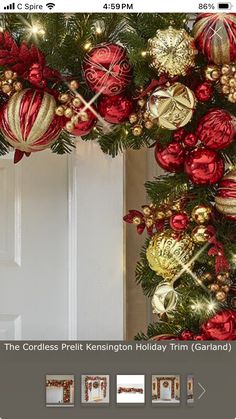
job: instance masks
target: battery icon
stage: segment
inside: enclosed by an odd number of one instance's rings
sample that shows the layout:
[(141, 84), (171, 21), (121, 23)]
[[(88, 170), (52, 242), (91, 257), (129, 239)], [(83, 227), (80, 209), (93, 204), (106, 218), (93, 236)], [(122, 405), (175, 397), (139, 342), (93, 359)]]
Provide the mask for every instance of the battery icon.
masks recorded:
[(232, 6), (231, 3), (218, 3), (218, 9), (224, 10), (231, 9)]

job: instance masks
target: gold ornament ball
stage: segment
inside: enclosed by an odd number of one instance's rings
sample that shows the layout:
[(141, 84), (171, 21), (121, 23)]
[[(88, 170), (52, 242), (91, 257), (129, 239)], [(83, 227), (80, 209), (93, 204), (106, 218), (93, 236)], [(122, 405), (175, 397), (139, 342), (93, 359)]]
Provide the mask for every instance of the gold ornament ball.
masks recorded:
[(89, 117), (87, 112), (85, 111), (83, 111), (79, 113), (79, 118), (80, 116), (81, 121), (88, 121)]
[(141, 125), (136, 125), (132, 130), (133, 135), (136, 136), (140, 136), (142, 134), (142, 130), (143, 130)]
[(145, 122), (145, 126), (147, 129), (151, 129), (153, 126), (154, 125), (152, 121), (149, 120)]
[(222, 291), (226, 293), (229, 293), (230, 289), (231, 288), (227, 285), (223, 285), (221, 288)]
[(210, 236), (210, 235), (206, 226), (202, 225), (198, 225), (200, 226), (195, 227), (192, 232), (192, 236), (193, 240), (196, 244), (203, 244), (207, 242), (209, 240)]
[(229, 77), (225, 75), (223, 75), (220, 79), (221, 84), (224, 85), (229, 85)]
[(170, 26), (168, 29), (162, 30), (157, 30), (155, 37), (149, 40), (148, 45), (148, 51), (152, 59), (151, 66), (158, 71), (159, 75), (164, 72), (172, 77), (180, 75), (185, 76), (189, 69), (195, 65), (195, 57), (197, 53), (197, 49), (195, 47), (194, 40), (184, 29), (178, 30)]
[(209, 222), (210, 219), (212, 214), (212, 210), (211, 207), (206, 206), (202, 205), (197, 205), (199, 206), (194, 207), (191, 215), (193, 220), (198, 224), (204, 224), (208, 222)]
[(210, 285), (209, 286), (210, 291), (214, 292), (215, 293), (219, 291), (220, 290), (220, 286), (218, 284), (214, 283)]
[(228, 95), (230, 93), (230, 89), (229, 86), (225, 85), (223, 86), (222, 87), (222, 92), (226, 95)]
[(165, 230), (164, 232), (158, 233), (154, 235), (151, 239), (148, 247), (146, 253), (147, 258), (150, 268), (154, 271), (159, 275), (168, 280), (172, 280), (179, 272), (190, 260), (192, 256), (194, 249), (194, 244), (191, 238), (187, 233), (183, 233), (178, 239), (174, 236), (172, 230)]
[(64, 93), (59, 96), (59, 100), (61, 103), (65, 103), (69, 101), (70, 97), (69, 94), (65, 93)]
[(77, 90), (79, 87), (79, 83), (75, 80), (74, 80), (70, 82), (69, 85), (70, 89), (75, 90)]
[(151, 95), (148, 100), (147, 105), (147, 110), (150, 115), (150, 119), (159, 124), (163, 128), (171, 130), (175, 130), (186, 125), (191, 119), (196, 105), (196, 100), (193, 92), (186, 86), (177, 82), (169, 86), (160, 87), (155, 90)]
[(65, 108), (64, 110), (63, 106), (59, 106), (58, 108), (57, 106), (55, 113), (57, 114), (55, 115), (62, 116), (63, 116), (65, 112)]
[(149, 206), (145, 206), (143, 209), (143, 213), (147, 216), (149, 216), (151, 213), (152, 212), (150, 207)]
[(73, 123), (74, 122), (67, 122), (66, 126), (66, 130), (70, 132), (72, 132), (75, 126)]
[(137, 114), (134, 113), (130, 115), (129, 118), (130, 123), (133, 124), (137, 122), (138, 121), (138, 117)]
[(6, 70), (4, 73), (5, 79), (10, 80), (11, 78), (12, 80), (14, 75), (13, 71), (9, 70)]
[(2, 86), (2, 92), (6, 94), (10, 94), (11, 93), (13, 89), (11, 85), (6, 84)]
[(79, 97), (75, 97), (77, 98), (74, 98), (72, 102), (75, 107), (80, 107), (82, 103), (80, 98)]
[(21, 91), (23, 88), (23, 86), (21, 82), (17, 81), (18, 82), (15, 82), (13, 86), (14, 86), (15, 91)]
[(73, 118), (71, 117), (75, 114), (74, 113), (72, 109), (68, 107), (68, 108), (65, 109), (64, 114), (67, 118)]
[(134, 217), (133, 222), (133, 224), (138, 225), (142, 224), (141, 223), (141, 218), (139, 217)]
[(157, 220), (161, 220), (165, 218), (165, 213), (162, 211), (158, 211), (156, 214), (156, 216)]
[(218, 275), (217, 276), (217, 281), (222, 284), (226, 284), (228, 281), (227, 275), (226, 277), (224, 274), (220, 274)]
[(222, 302), (224, 302), (225, 301), (227, 297), (226, 293), (222, 291), (219, 291), (217, 292), (215, 298), (216, 296), (217, 301)]
[(230, 72), (230, 65), (226, 64), (224, 65), (223, 65), (221, 69), (221, 73), (224, 75), (228, 75)]
[(213, 64), (208, 66), (207, 67), (205, 71), (205, 76), (207, 80), (211, 81), (215, 81), (219, 79), (220, 77), (220, 70), (218, 66)]

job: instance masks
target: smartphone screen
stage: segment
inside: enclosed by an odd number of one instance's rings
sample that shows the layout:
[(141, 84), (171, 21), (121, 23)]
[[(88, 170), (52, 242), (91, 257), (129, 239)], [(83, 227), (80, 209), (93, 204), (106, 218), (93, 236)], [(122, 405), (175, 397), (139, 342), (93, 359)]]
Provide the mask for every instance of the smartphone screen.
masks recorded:
[(236, 135), (236, 6), (229, 2), (204, 3), (191, 1), (178, 4), (170, 0), (157, 4), (135, 0), (111, 2), (92, 0), (83, 3), (51, 1), (20, 2), (4, 0), (0, 6), (0, 369), (0, 419), (27, 418), (81, 417), (85, 419), (114, 417), (153, 418), (157, 415), (163, 419), (208, 417), (231, 419), (236, 417), (233, 368), (236, 350)]

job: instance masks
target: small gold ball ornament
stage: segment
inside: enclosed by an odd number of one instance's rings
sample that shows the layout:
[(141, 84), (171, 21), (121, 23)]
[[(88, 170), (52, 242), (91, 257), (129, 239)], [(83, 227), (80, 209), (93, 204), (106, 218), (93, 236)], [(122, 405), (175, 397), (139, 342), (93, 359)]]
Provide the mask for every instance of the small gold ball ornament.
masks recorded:
[(215, 81), (219, 79), (221, 74), (220, 71), (219, 67), (217, 65), (211, 64), (212, 65), (208, 65), (205, 71), (205, 76), (207, 80), (211, 81)]
[(149, 118), (155, 122), (156, 122), (162, 127), (171, 130), (175, 130), (186, 125), (191, 119), (196, 105), (196, 100), (193, 92), (186, 86), (177, 82), (172, 85), (158, 88), (153, 92), (148, 100), (147, 105), (147, 110), (149, 113)]
[(142, 130), (143, 130), (141, 125), (136, 125), (132, 130), (133, 135), (136, 136), (140, 136), (142, 134)]
[(208, 227), (203, 225), (198, 225), (198, 226), (194, 228), (192, 232), (192, 236), (194, 243), (199, 244), (203, 244), (207, 242), (210, 239), (211, 235), (209, 232)]
[(134, 114), (130, 114), (129, 119), (130, 123), (133, 124), (137, 122), (138, 121), (138, 117), (137, 114), (133, 113)]
[(162, 30), (157, 30), (155, 37), (148, 40), (148, 51), (152, 59), (151, 66), (157, 70), (159, 74), (166, 73), (172, 77), (180, 75), (186, 75), (188, 70), (195, 65), (195, 57), (197, 53), (197, 50), (194, 43), (194, 39), (183, 29), (179, 30), (170, 26), (168, 29)]
[(164, 232), (158, 233), (154, 235), (151, 239), (148, 247), (146, 253), (147, 258), (150, 268), (154, 271), (159, 275), (168, 280), (172, 280), (179, 272), (190, 260), (192, 256), (194, 249), (194, 244), (190, 236), (186, 233), (182, 233), (178, 238), (173, 234), (172, 230), (165, 230)]
[(219, 291), (217, 292), (215, 298), (216, 296), (217, 301), (222, 302), (224, 302), (225, 301), (227, 297), (226, 293), (222, 291)]
[(208, 222), (209, 222), (210, 219), (212, 214), (212, 210), (211, 207), (202, 205), (197, 205), (199, 206), (194, 207), (192, 211), (192, 219), (198, 224), (204, 224)]

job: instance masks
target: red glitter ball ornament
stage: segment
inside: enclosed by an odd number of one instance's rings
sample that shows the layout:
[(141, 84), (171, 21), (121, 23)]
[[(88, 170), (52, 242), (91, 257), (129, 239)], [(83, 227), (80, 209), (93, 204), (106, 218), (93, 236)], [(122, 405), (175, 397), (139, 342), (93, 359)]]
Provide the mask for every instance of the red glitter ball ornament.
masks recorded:
[[(74, 128), (70, 133), (71, 135), (78, 136), (83, 136), (88, 134), (97, 122), (97, 119), (95, 115), (90, 109), (86, 109), (87, 119), (88, 120), (80, 120), (80, 118), (76, 124), (75, 124)], [(80, 105), (82, 106), (79, 108), (77, 108), (78, 112), (81, 111), (83, 111), (84, 105)]]
[(201, 118), (198, 124), (196, 133), (197, 137), (203, 144), (209, 148), (214, 150), (218, 150), (223, 149), (227, 147), (233, 142), (235, 134), (235, 118), (230, 114), (226, 111), (219, 109), (211, 109)]
[(184, 138), (186, 134), (186, 132), (184, 128), (180, 128), (176, 130), (173, 134), (173, 139), (176, 141), (183, 141)]
[(178, 231), (182, 231), (186, 229), (188, 225), (189, 219), (188, 215), (185, 213), (179, 213), (171, 216), (170, 221), (170, 226), (173, 230)]
[(165, 170), (169, 172), (176, 172), (180, 171), (184, 163), (185, 157), (185, 152), (183, 147), (181, 143), (177, 142), (173, 141), (175, 142), (172, 142), (167, 146), (163, 148), (158, 143), (155, 149), (155, 157), (158, 164)]
[(216, 314), (200, 327), (202, 331), (206, 337), (206, 340), (236, 340), (236, 313), (232, 310), (222, 310)]
[(190, 148), (194, 148), (196, 145), (198, 141), (198, 140), (195, 134), (193, 133), (187, 133), (184, 138), (183, 140), (183, 144), (187, 147)]
[(213, 94), (213, 88), (212, 84), (206, 81), (197, 86), (197, 87), (195, 90), (195, 96), (199, 102), (206, 102), (210, 100), (212, 98)]
[(95, 92), (99, 92), (107, 96), (111, 96), (119, 94), (125, 90), (131, 80), (132, 73), (132, 69), (126, 54), (126, 50), (122, 46), (112, 43), (103, 43), (92, 48), (86, 55), (84, 59), (83, 68), (84, 76), (87, 83), (91, 90)]
[(185, 164), (185, 171), (188, 175), (193, 183), (198, 185), (213, 184), (217, 182), (222, 178), (224, 171), (224, 162), (222, 158), (213, 150), (205, 148), (200, 148), (194, 150), (190, 152), (186, 159)]
[(98, 111), (101, 116), (109, 123), (118, 124), (123, 122), (128, 119), (129, 116), (133, 110), (134, 105), (132, 100), (126, 96), (122, 95), (115, 96), (103, 96), (100, 100), (98, 104)]

